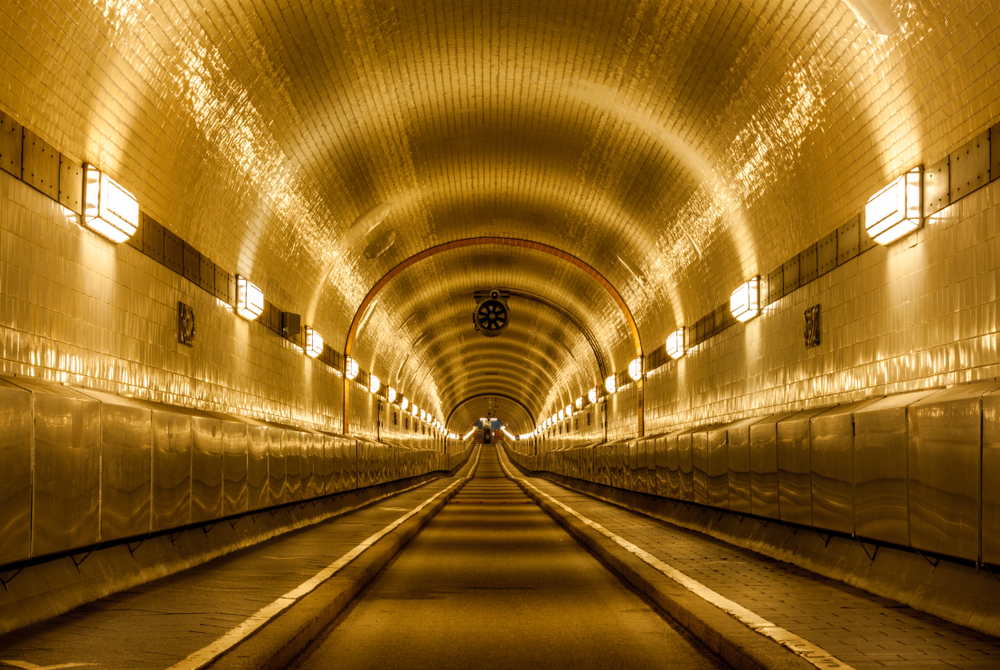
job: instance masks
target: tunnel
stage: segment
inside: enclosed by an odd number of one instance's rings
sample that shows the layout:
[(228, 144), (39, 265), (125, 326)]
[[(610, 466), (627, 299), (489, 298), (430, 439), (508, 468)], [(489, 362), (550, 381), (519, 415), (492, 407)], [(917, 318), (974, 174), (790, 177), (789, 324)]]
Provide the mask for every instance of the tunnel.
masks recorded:
[(1000, 627), (1000, 4), (995, 0), (380, 0), (0, 0), (0, 668), (759, 668), (1000, 668)]

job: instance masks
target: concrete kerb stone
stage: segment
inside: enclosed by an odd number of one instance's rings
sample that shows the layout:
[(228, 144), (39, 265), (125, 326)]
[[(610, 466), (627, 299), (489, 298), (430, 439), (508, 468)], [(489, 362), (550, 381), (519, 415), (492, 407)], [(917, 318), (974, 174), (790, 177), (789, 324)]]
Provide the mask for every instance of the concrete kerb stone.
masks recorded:
[(689, 591), (599, 533), (537, 495), (520, 481), (515, 480), (525, 493), (578, 541), (630, 584), (653, 602), (720, 658), (737, 670), (816, 670), (814, 665), (781, 645), (755, 632), (723, 611)]
[(278, 670), (286, 667), (313, 642), (340, 614), (365, 587), (444, 506), (468, 481), (468, 477), (461, 484), (409, 519), (346, 566), (336, 574), (248, 638), (203, 667), (215, 670), (245, 670), (249, 669)]

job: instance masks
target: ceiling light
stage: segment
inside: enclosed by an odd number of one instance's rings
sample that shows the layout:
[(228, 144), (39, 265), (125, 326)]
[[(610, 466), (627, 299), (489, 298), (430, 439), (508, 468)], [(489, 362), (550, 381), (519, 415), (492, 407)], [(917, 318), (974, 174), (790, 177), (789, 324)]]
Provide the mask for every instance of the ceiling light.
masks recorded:
[(84, 164), (85, 175), (83, 221), (86, 226), (102, 236), (116, 243), (124, 242), (133, 236), (139, 224), (139, 207), (135, 197), (115, 181), (89, 164)]
[(357, 361), (350, 357), (348, 357), (346, 362), (345, 369), (345, 374), (348, 380), (352, 380), (356, 378), (359, 373), (359, 369)]
[(865, 228), (872, 239), (879, 244), (886, 245), (918, 229), (922, 225), (921, 195), (922, 167), (917, 167), (903, 175), (871, 197), (865, 206)]
[(316, 358), (322, 354), (324, 342), (322, 336), (312, 328), (307, 325), (304, 330), (305, 332), (305, 352), (309, 357)]
[(666, 353), (673, 359), (678, 359), (685, 354), (685, 329), (682, 327), (669, 334), (666, 340)]
[(615, 394), (616, 388), (615, 375), (612, 374), (606, 378), (605, 383), (605, 387), (606, 391), (610, 394)]
[(591, 404), (596, 403), (597, 399), (597, 388), (595, 387), (588, 390), (588, 398)]
[(374, 394), (378, 392), (380, 388), (381, 384), (380, 380), (375, 374), (370, 374), (369, 389), (372, 394)]
[(634, 381), (639, 381), (642, 377), (642, 358), (640, 357), (633, 360), (629, 363), (628, 371), (630, 378)]
[(237, 275), (237, 313), (242, 317), (249, 320), (253, 320), (260, 316), (263, 311), (264, 303), (264, 297), (261, 289), (244, 277)]
[(754, 277), (743, 284), (731, 293), (730, 306), (732, 315), (740, 322), (745, 322), (757, 316), (759, 309), (758, 277)]

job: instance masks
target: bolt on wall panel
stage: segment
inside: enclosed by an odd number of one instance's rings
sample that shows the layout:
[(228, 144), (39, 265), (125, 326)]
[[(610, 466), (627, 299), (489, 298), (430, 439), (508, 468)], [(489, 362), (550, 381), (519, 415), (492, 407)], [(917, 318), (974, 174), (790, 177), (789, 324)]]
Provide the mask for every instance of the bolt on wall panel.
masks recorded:
[(0, 168), (12, 175), (20, 179), (22, 174), (23, 127), (6, 114), (0, 112)]
[(100, 464), (101, 446), (100, 405), (97, 401), (59, 385), (38, 380), (24, 380), (18, 377), (15, 384), (32, 392), (34, 396), (34, 466), (33, 471), (32, 556), (40, 556), (97, 543), (100, 539)]
[(959, 386), (927, 396), (908, 407), (908, 480), (910, 539), (914, 548), (975, 561), (979, 556), (980, 517), (982, 501), (980, 495), (982, 444), (982, 396), (1000, 388), (1000, 382), (986, 382)]
[(989, 132), (983, 132), (968, 142), (950, 156), (950, 174), (951, 196), (952, 202), (962, 198), (988, 183), (990, 162)]
[(30, 557), (31, 521), (32, 437), (32, 398), (31, 393), (0, 378), (0, 565), (26, 559)]
[(853, 472), (854, 450), (854, 412), (873, 403), (877, 399), (872, 399), (838, 406), (812, 418), (810, 428), (810, 454), (813, 518), (813, 525), (818, 528), (850, 534), (854, 532), (854, 491)]
[(178, 236), (168, 229), (163, 228), (164, 246), (164, 264), (175, 273), (183, 275), (183, 242)]
[(838, 230), (834, 230), (823, 238), (817, 244), (817, 275), (821, 276), (833, 270), (838, 265)]
[(60, 172), (58, 181), (59, 189), (59, 203), (79, 216), (83, 214), (83, 168), (82, 163), (60, 154)]
[(1000, 124), (994, 126), (989, 130), (990, 140), (990, 181), (1000, 178)]
[(182, 245), (183, 267), (183, 273), (184, 277), (196, 285), (200, 286), (201, 276), (202, 258), (200, 253), (190, 245), (185, 242)]
[(59, 192), (58, 188), (60, 167), (60, 159), (58, 151), (30, 130), (25, 129), (23, 135), (22, 162), (22, 170), (21, 179), (36, 189), (54, 200), (58, 200)]
[(799, 270), (800, 274), (799, 281), (800, 286), (804, 285), (814, 280), (818, 277), (818, 257), (817, 244), (813, 244), (799, 254)]
[(855, 411), (854, 494), (854, 525), (857, 536), (907, 546), (910, 541), (907, 487), (907, 455), (908, 441), (906, 407), (935, 392), (921, 391), (889, 396)]
[(860, 217), (856, 215), (838, 229), (838, 254), (837, 259), (838, 265), (842, 265), (859, 254), (860, 248)]
[(950, 175), (949, 158), (946, 157), (940, 161), (926, 168), (924, 173), (923, 190), (924, 216), (930, 216), (950, 205)]
[(144, 213), (141, 216), (142, 221), (143, 239), (143, 253), (160, 263), (164, 263), (164, 229), (162, 225)]
[(785, 262), (782, 268), (783, 272), (783, 293), (787, 295), (797, 289), (800, 285), (800, 267), (798, 254)]

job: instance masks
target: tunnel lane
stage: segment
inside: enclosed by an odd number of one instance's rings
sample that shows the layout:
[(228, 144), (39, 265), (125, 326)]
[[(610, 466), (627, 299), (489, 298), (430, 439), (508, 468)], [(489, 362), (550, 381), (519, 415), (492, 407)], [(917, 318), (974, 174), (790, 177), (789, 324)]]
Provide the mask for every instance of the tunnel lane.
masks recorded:
[(495, 448), (486, 446), (474, 476), (382, 573), (300, 658), (297, 668), (497, 668), (501, 667), (590, 668), (640, 667), (649, 668), (720, 668), (725, 666), (634, 594), (527, 497), (516, 484), (504, 475)]

